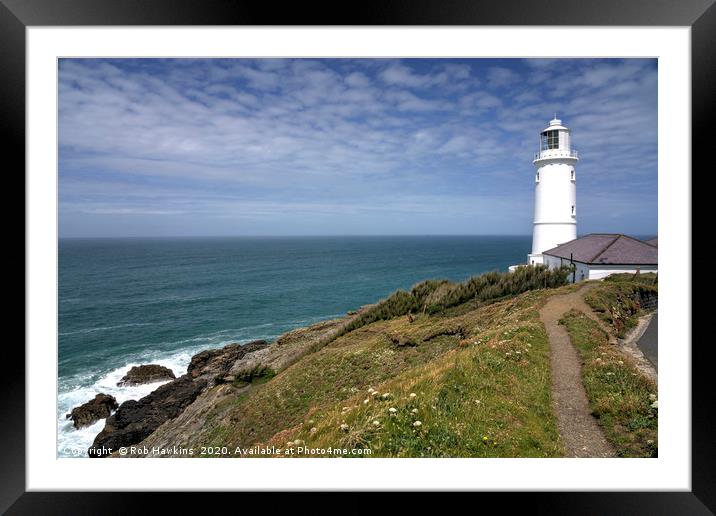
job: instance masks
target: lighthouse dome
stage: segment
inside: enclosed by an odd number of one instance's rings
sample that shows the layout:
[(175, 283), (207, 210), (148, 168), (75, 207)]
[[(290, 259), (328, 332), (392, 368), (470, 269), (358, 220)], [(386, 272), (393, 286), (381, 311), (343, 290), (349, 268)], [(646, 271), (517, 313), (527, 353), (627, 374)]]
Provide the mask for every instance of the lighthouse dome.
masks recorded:
[(542, 130), (541, 132), (543, 133), (547, 131), (560, 130), (565, 130), (569, 131), (568, 127), (563, 126), (561, 120), (556, 118), (552, 119), (549, 123), (549, 126)]

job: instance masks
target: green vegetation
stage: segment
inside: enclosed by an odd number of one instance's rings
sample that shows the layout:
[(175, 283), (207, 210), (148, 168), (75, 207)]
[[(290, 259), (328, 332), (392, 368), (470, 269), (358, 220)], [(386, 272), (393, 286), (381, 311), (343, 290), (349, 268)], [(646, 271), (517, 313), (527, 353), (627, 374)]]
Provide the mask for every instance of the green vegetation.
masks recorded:
[[(453, 350), (428, 363), (410, 369), (383, 383), (365, 388), (340, 404), (312, 414), (295, 432), (283, 439), (303, 441), (308, 448), (369, 448), (373, 457), (554, 457), (562, 454), (551, 406), (549, 362), (549, 348), (545, 331), (531, 310), (528, 308), (514, 313), (505, 324), (488, 329), (468, 339), (468, 344)], [(498, 311), (504, 315), (505, 306)]]
[(658, 415), (656, 386), (638, 370), (630, 360), (609, 344), (607, 334), (599, 328), (598, 324), (581, 312), (572, 309), (560, 322), (566, 326), (572, 342), (581, 356), (583, 381), (592, 410), (604, 429), (607, 437), (617, 450), (618, 457), (656, 457), (658, 448), (657, 441)]
[[(553, 457), (564, 456), (552, 408), (549, 342), (538, 311), (551, 296), (573, 292), (582, 286), (571, 284), (558, 286), (567, 280), (568, 270), (550, 272), (541, 267), (526, 267), (510, 274), (491, 273), (457, 284), (442, 280), (422, 282), (408, 292), (402, 291), (360, 313), (353, 323), (322, 341), (307, 341), (308, 352), (284, 369), (248, 373), (250, 378), (237, 378), (237, 386), (253, 385), (236, 395), (224, 397), (207, 412), (207, 423), (190, 436), (188, 445), (220, 444), (231, 448), (257, 446), (358, 449), (371, 449), (371, 457)], [(574, 311), (563, 319), (584, 360), (584, 382), (592, 407), (621, 456), (646, 457), (656, 455), (657, 408), (651, 406), (656, 389), (628, 360), (607, 344), (607, 336), (594, 321)], [(611, 322), (616, 314), (639, 312), (638, 295), (656, 295), (656, 287), (645, 274), (636, 281), (621, 277), (599, 283), (589, 291), (593, 304), (602, 308), (601, 315)]]
[(613, 274), (605, 278), (603, 282), (612, 283), (633, 283), (656, 286), (658, 285), (658, 274), (651, 272), (647, 273), (627, 273)]
[[(549, 348), (545, 330), (539, 319), (539, 307), (550, 296), (570, 287), (532, 291), (452, 316), (417, 314), (412, 321), (406, 316), (377, 321), (346, 334), (284, 370), (267, 383), (255, 385), (238, 399), (226, 399), (211, 413), (210, 422), (192, 438), (199, 444), (220, 442), (229, 447), (265, 444), (281, 447), (300, 439), (309, 447), (370, 447), (373, 456), (448, 457), (554, 457), (562, 454), (551, 404)], [(389, 408), (395, 408), (395, 416), (390, 416)], [(381, 395), (369, 394), (368, 388)], [(407, 340), (414, 345), (400, 345)]]
[(552, 270), (543, 265), (518, 267), (517, 271), (503, 273), (494, 271), (473, 277), (462, 283), (453, 283), (446, 280), (429, 280), (415, 285), (410, 292), (399, 290), (386, 299), (369, 308), (344, 328), (341, 334), (345, 334), (356, 329), (380, 320), (387, 320), (413, 312), (420, 312), (434, 314), (464, 303), (471, 300), (476, 300), (483, 303), (519, 294), (534, 289), (558, 287), (567, 284), (569, 269), (565, 267)]
[(642, 308), (641, 300), (658, 295), (657, 275), (653, 273), (646, 274), (625, 274), (611, 275), (585, 296), (585, 302), (595, 311), (612, 327), (619, 338), (623, 338), (636, 324)]

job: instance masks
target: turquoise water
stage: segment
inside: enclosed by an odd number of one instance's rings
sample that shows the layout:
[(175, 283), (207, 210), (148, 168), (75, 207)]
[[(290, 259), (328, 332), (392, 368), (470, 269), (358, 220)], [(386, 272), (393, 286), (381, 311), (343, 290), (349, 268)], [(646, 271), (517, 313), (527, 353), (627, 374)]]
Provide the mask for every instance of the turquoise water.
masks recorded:
[(199, 350), (258, 339), (272, 339), (291, 329), (336, 316), (381, 299), (397, 289), (407, 289), (423, 279), (444, 278), (458, 281), (491, 270), (506, 270), (509, 265), (525, 262), (532, 241), (529, 236), (460, 236), (404, 237), (333, 237), (138, 239), (68, 239), (59, 241), (59, 346), (58, 443), (60, 456), (72, 456), (70, 448), (86, 449), (105, 423), (101, 421), (86, 430), (75, 431), (65, 420), (66, 412), (102, 391), (116, 396), (119, 402), (140, 397), (155, 389), (157, 385), (118, 389), (115, 384), (132, 364), (159, 362), (172, 368), (178, 376), (184, 373), (190, 357)]

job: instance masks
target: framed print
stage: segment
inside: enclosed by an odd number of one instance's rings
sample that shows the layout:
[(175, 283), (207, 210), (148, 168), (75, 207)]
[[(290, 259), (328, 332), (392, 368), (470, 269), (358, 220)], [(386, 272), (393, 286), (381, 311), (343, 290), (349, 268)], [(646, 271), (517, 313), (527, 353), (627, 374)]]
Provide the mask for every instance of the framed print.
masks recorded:
[(706, 132), (714, 106), (716, 9), (709, 0), (655, 6), (639, 1), (584, 6), (566, 2), (507, 2), (488, 7), (472, 2), (368, 3), (353, 18), (304, 6), (271, 13), (246, 3), (202, 7), (190, 2), (140, 4), (70, 1), (64, 3), (2, 1), (3, 129), (8, 152), (25, 172), (25, 348), (8, 346), (12, 366), (3, 377), (3, 405), (14, 423), (2, 429), (6, 451), (2, 508), (11, 514), (72, 512), (77, 503), (126, 513), (138, 491), (523, 491), (566, 512), (604, 512), (628, 505), (631, 512), (713, 511), (712, 389), (705, 385), (706, 351), (692, 343), (692, 271), (702, 271), (691, 249), (692, 170), (709, 168)]

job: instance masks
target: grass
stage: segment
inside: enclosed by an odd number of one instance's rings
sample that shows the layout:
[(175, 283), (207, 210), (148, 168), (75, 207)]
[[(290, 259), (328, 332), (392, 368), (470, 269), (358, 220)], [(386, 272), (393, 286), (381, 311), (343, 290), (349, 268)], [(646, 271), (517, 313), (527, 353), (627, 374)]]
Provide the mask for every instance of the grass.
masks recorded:
[[(456, 285), (469, 285), (438, 281), (424, 282), (399, 295), (350, 330), (330, 339), (285, 369), (257, 373), (239, 381), (253, 384), (238, 396), (228, 396), (212, 408), (205, 425), (190, 437), (190, 447), (211, 444), (229, 447), (284, 446), (298, 442), (309, 448), (371, 449), (371, 457), (561, 457), (563, 453), (552, 408), (548, 339), (538, 311), (551, 296), (575, 291), (582, 286), (570, 284), (554, 288), (537, 288), (540, 281), (560, 283), (559, 276), (541, 276), (538, 267), (524, 275), (489, 275), (471, 295), (455, 294)], [(623, 456), (649, 456), (656, 453), (656, 421), (656, 414), (646, 402), (654, 389), (632, 373), (628, 363), (605, 348), (588, 352), (609, 354), (608, 368), (585, 366), (585, 381), (594, 409)], [(636, 288), (655, 289), (652, 285), (622, 280), (600, 283), (592, 292), (606, 288), (595, 299), (606, 307), (611, 303), (623, 304)], [(585, 353), (605, 336), (572, 313), (564, 320), (572, 332), (585, 331), (587, 337), (573, 336)], [(494, 297), (526, 286), (536, 287), (525, 292)], [(427, 309), (438, 302), (445, 308), (435, 311)], [(497, 289), (484, 289), (485, 284), (502, 285)], [(624, 392), (609, 389), (626, 385)], [(452, 300), (468, 298), (455, 306)], [(327, 456), (308, 453), (303, 456)]]
[(613, 328), (616, 335), (620, 338), (624, 338), (628, 331), (636, 326), (641, 310), (640, 298), (658, 295), (657, 275), (653, 273), (635, 275), (631, 274), (620, 274), (610, 276), (589, 292), (585, 297), (585, 302), (595, 311)]
[(572, 341), (579, 353), (582, 360), (582, 375), (585, 388), (594, 415), (598, 418), (608, 440), (612, 443), (620, 457), (656, 457), (658, 450), (658, 409), (652, 407), (657, 395), (656, 385), (640, 373), (628, 357), (624, 356), (608, 342), (608, 335), (591, 319), (581, 312), (571, 309), (560, 322), (565, 325)]
[[(442, 331), (451, 331), (460, 326), (464, 333), (428, 338), (441, 331), (424, 324), (433, 318), (421, 317), (414, 322), (413, 338), (421, 344), (416, 348), (391, 349), (385, 341), (372, 343), (371, 350), (381, 356), (374, 366), (352, 377), (348, 367), (329, 379), (328, 389), (337, 376), (342, 379), (342, 388), (351, 386), (347, 396), (338, 402), (318, 404), (321, 393), (314, 389), (301, 419), (292, 418), (283, 426), (288, 428), (262, 443), (279, 447), (299, 441), (309, 448), (370, 448), (372, 457), (553, 457), (563, 455), (551, 406), (551, 387), (548, 340), (536, 308), (546, 296), (546, 291), (533, 292), (479, 309), (468, 314), (442, 321)], [(430, 360), (418, 360), (408, 367), (396, 367), (396, 356), (415, 352), (422, 346), (431, 346)], [(334, 353), (333, 347), (354, 349), (342, 338), (323, 351)], [(346, 337), (356, 338), (355, 332)]]

